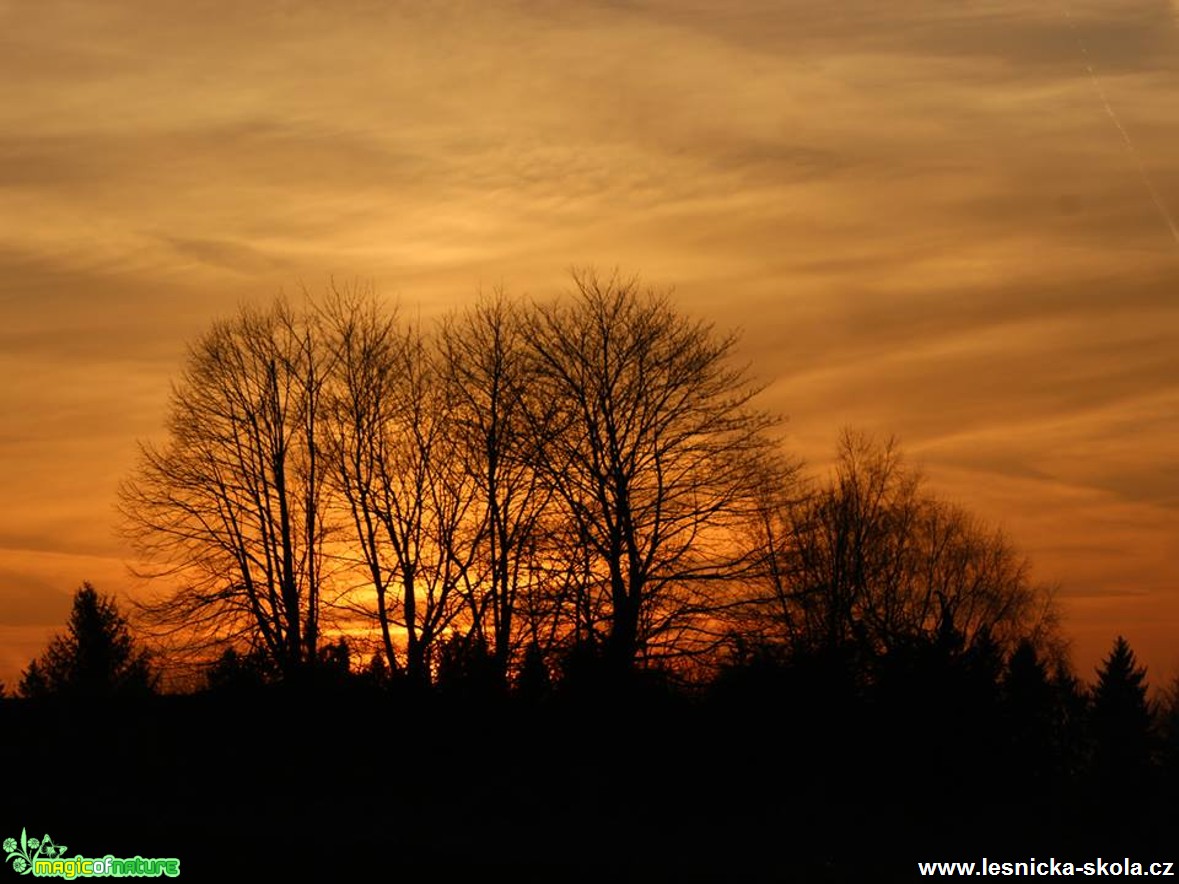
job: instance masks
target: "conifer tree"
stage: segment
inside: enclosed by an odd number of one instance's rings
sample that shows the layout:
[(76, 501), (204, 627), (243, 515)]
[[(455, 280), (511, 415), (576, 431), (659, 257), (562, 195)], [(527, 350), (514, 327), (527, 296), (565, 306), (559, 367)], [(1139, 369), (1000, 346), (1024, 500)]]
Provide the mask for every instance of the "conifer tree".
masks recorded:
[(1093, 696), (1092, 715), (1095, 772), (1104, 785), (1134, 788), (1143, 783), (1151, 762), (1152, 736), (1152, 716), (1147, 697), (1146, 670), (1138, 665), (1134, 654), (1124, 637), (1118, 636), (1112, 650), (1098, 671), (1098, 683)]
[(74, 698), (104, 698), (152, 693), (157, 679), (150, 665), (147, 652), (136, 645), (127, 622), (119, 610), (113, 597), (101, 595), (87, 581), (75, 594), (66, 633), (55, 636), (42, 656), (32, 662), (22, 675), (19, 691), (24, 697), (63, 696)]

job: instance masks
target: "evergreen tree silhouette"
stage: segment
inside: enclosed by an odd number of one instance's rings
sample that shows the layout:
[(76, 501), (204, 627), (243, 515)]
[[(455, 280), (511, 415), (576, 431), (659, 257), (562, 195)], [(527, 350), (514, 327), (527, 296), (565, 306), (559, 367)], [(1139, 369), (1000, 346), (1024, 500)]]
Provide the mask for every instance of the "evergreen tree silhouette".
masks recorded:
[(550, 695), (552, 688), (552, 679), (541, 649), (538, 644), (532, 643), (526, 648), (521, 666), (515, 681), (515, 691), (518, 696), (532, 702), (539, 701)]
[(145, 650), (136, 645), (127, 622), (119, 610), (113, 597), (100, 595), (87, 581), (75, 594), (66, 633), (54, 637), (43, 655), (32, 662), (22, 675), (19, 692), (26, 697), (61, 696), (78, 699), (144, 695), (154, 691), (157, 679)]
[(1010, 761), (1013, 779), (1018, 782), (1033, 782), (1042, 784), (1053, 775), (1056, 758), (1054, 742), (1055, 730), (1056, 693), (1050, 680), (1047, 666), (1040, 660), (1033, 642), (1022, 640), (1009, 659), (1002, 683), (1002, 693), (1005, 715), (1006, 745), (1011, 754)]
[(436, 684), (444, 691), (465, 696), (470, 699), (490, 697), (502, 693), (504, 683), (495, 660), (485, 640), (477, 636), (467, 636), (455, 633), (440, 645), (437, 662)]
[(278, 675), (275, 665), (261, 649), (254, 649), (243, 653), (231, 647), (226, 649), (221, 655), (206, 671), (206, 687), (211, 690), (226, 690), (235, 691), (256, 689), (277, 679)]
[(1159, 717), (1162, 731), (1161, 761), (1163, 766), (1163, 780), (1166, 784), (1165, 789), (1175, 807), (1179, 807), (1179, 675), (1177, 673), (1166, 690)]
[(1152, 746), (1152, 714), (1147, 700), (1146, 669), (1139, 666), (1128, 642), (1119, 635), (1112, 650), (1098, 671), (1099, 679), (1093, 697), (1091, 722), (1094, 745), (1093, 765), (1099, 786), (1108, 797), (1135, 797), (1148, 785), (1151, 764)]
[(388, 687), (393, 678), (393, 674), (390, 670), (383, 652), (377, 652), (372, 655), (363, 675), (364, 680), (373, 687), (384, 689)]

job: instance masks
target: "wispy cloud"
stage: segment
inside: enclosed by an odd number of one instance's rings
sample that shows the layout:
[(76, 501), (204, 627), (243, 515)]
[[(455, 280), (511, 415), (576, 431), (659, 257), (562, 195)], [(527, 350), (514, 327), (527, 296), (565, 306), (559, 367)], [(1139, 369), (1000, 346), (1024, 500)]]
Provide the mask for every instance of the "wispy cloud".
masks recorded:
[[(1075, 628), (1094, 643), (1129, 586), (1149, 582), (1151, 603), (1179, 617), (1179, 567), (1158, 549), (1174, 511), (1179, 252), (1157, 206), (1179, 207), (1179, 31), (1174, 0), (998, 0), (805, 3), (793, 0), (598, 2), (407, 3), (207, 0), (181, 5), (129, 0), (89, 5), (53, 0), (0, 10), (0, 392), (0, 484), (9, 496), (0, 531), (16, 547), (91, 554), (114, 563), (125, 553), (109, 532), (113, 487), (134, 458), (134, 439), (160, 430), (168, 389), (187, 340), (240, 301), (357, 275), (436, 312), (496, 282), (542, 295), (563, 287), (571, 263), (618, 264), (675, 288), (683, 309), (747, 329), (742, 346), (770, 387), (768, 404), (791, 414), (789, 442), (820, 464), (843, 423), (896, 431), (948, 491), (1011, 523), (1020, 542), (1075, 595)], [(9, 554), (0, 595), (44, 591), (48, 579), (78, 582), (38, 557)]]

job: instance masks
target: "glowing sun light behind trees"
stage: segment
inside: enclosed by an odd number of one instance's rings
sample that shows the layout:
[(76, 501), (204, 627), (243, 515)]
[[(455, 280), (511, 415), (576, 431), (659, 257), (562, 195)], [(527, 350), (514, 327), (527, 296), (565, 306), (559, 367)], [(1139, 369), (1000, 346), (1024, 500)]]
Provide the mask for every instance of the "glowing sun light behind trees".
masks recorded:
[[(627, 669), (643, 658), (697, 651), (715, 643), (714, 609), (732, 601), (732, 581), (751, 559), (735, 544), (769, 440), (763, 433), (773, 419), (748, 407), (756, 391), (729, 362), (734, 341), (678, 314), (665, 297), (641, 288), (637, 280), (583, 274), (569, 300), (530, 306), (498, 296), (445, 323), (435, 337), (403, 324), (367, 294), (344, 291), (300, 314), (283, 301), (217, 324), (190, 352), (188, 367), (174, 390), (168, 442), (161, 448), (144, 446), (139, 471), (121, 491), (126, 528), (142, 556), (176, 588), (147, 609), (156, 622), (198, 642), (238, 644), (260, 650), (286, 676), (317, 659), (321, 614), (349, 583), (366, 585), (373, 598), (359, 606), (377, 627), (392, 667), (428, 681), (443, 639), (460, 636), (470, 651), (487, 653), (502, 679), (531, 645), (552, 653), (577, 645)], [(332, 574), (324, 574), (330, 537)]]
[(172, 585), (145, 609), (150, 619), (191, 650), (232, 647), (257, 653), (286, 679), (320, 662), (322, 634), (363, 623), (392, 669), (424, 685), (448, 666), (509, 681), (528, 657), (554, 666), (591, 659), (616, 675), (637, 667), (712, 660), (733, 636), (800, 647), (843, 641), (872, 629), (874, 652), (948, 626), (1013, 642), (1040, 627), (1050, 605), (1002, 540), (983, 531), (958, 510), (923, 499), (888, 449), (878, 456), (844, 446), (838, 492), (805, 490), (769, 432), (776, 419), (752, 406), (758, 389), (732, 361), (735, 339), (678, 313), (667, 296), (628, 278), (574, 272), (574, 291), (552, 302), (517, 302), (497, 292), (430, 331), (404, 321), (364, 289), (337, 290), (298, 311), (282, 300), (217, 323), (190, 351), (187, 367), (174, 389), (166, 444), (143, 447), (139, 471), (121, 489), (125, 529), (154, 574)]
[(324, 544), (326, 536), (326, 476), (319, 456), (324, 444), (321, 406), (322, 356), (308, 319), (279, 300), (268, 310), (243, 308), (236, 320), (218, 321), (190, 350), (186, 370), (173, 389), (167, 443), (161, 448), (143, 445), (138, 472), (120, 490), (125, 529), (141, 556), (157, 566), (150, 574), (171, 581), (174, 591), (146, 607), (148, 617), (190, 647), (245, 644), (263, 654), (287, 678), (317, 659)]
[[(353, 293), (333, 298), (326, 312), (336, 369), (331, 396), (333, 417), (330, 446), (334, 485), (359, 554), (358, 567), (375, 592), (375, 617), (389, 664), (419, 683), (429, 681), (433, 649), (459, 616), (464, 592), (476, 592), (473, 577), (483, 526), (473, 505), (472, 481), (457, 457), (453, 422), (436, 353), (419, 327), (402, 328), (395, 315), (383, 313), (371, 298)], [(404, 650), (395, 647), (394, 631), (404, 636)]]
[(708, 648), (718, 638), (714, 614), (725, 606), (729, 583), (742, 576), (751, 558), (737, 543), (740, 525), (748, 518), (771, 443), (765, 432), (774, 420), (749, 406), (757, 390), (731, 362), (735, 337), (717, 337), (708, 325), (684, 318), (674, 310), (667, 296), (640, 289), (637, 280), (575, 273), (576, 295), (569, 301), (539, 307), (530, 317), (534, 384), (541, 402), (555, 404), (555, 414), (546, 414), (546, 444), (539, 450), (540, 466), (580, 544), (592, 554), (582, 591), (591, 633), (602, 623), (605, 655), (612, 666), (623, 669), (645, 654), (661, 657)]

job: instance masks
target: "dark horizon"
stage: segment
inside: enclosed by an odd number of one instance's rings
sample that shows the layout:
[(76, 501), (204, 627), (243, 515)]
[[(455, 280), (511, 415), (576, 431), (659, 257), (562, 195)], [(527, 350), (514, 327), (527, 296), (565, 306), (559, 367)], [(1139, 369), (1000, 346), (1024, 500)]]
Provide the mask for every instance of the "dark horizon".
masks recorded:
[(1004, 528), (1044, 582), (1057, 583), (1077, 673), (1089, 680), (1115, 635), (1126, 634), (1157, 685), (1179, 672), (1173, 636), (1179, 633), (1179, 477), (1175, 465), (1179, 250), (1174, 221), (1178, 205), (1179, 7), (1174, 0), (1072, 0), (1051, 8), (1025, 0), (842, 2), (827, 6), (746, 0), (723, 11), (704, 3), (432, 5), (223, 4), (220, 0), (179, 8), (122, 0), (89, 10), (58, 1), (4, 9), (0, 237), (4, 432), (0, 433), (0, 680), (11, 686), (64, 620), (73, 590), (85, 579), (126, 601), (145, 590), (126, 575), (131, 549), (112, 534), (117, 486), (133, 469), (137, 440), (161, 439), (170, 381), (178, 377), (186, 343), (237, 306), (359, 277), (428, 321), (499, 285), (544, 300), (568, 287), (568, 265), (617, 266), (668, 288), (684, 313), (743, 331), (737, 354), (767, 386), (764, 407), (786, 415), (786, 449), (821, 473), (831, 465), (842, 426), (896, 436), (936, 492)]
[[(105, 672), (85, 663), (103, 634), (117, 641), (123, 630), (117, 610), (98, 602), (99, 616), (45, 660), (53, 692), (32, 699), (0, 701), (0, 730), (7, 750), (23, 762), (6, 770), (6, 784), (19, 799), (4, 825), (6, 859), (19, 873), (45, 834), (72, 856), (173, 857), (184, 877), (211, 880), (230, 860), (240, 872), (361, 874), (394, 869), (410, 880), (425, 880), (444, 861), (449, 868), (509, 871), (522, 880), (582, 881), (609, 874), (622, 880), (774, 881), (918, 881), (918, 863), (997, 863), (1039, 861), (1076, 864), (1075, 875), (1092, 875), (1098, 863), (1138, 863), (1144, 875), (1175, 869), (1173, 824), (1179, 772), (1179, 694), (1152, 725), (1133, 653), (1123, 642), (1107, 657), (1099, 687), (1090, 694), (1050, 674), (1028, 644), (1001, 660), (991, 652), (967, 653), (946, 633), (873, 662), (825, 656), (736, 660), (705, 689), (686, 693), (650, 671), (630, 675), (570, 656), (551, 682), (517, 680), (507, 691), (471, 658), (446, 664), (429, 689), (388, 673), (348, 674), (343, 660), (328, 655), (301, 681), (265, 685), (243, 661), (223, 666), (204, 691), (188, 695), (150, 696), (130, 645)], [(100, 765), (117, 789), (77, 789), (82, 763)], [(97, 597), (85, 590), (77, 595), (75, 626), (91, 617)]]

